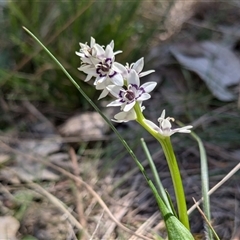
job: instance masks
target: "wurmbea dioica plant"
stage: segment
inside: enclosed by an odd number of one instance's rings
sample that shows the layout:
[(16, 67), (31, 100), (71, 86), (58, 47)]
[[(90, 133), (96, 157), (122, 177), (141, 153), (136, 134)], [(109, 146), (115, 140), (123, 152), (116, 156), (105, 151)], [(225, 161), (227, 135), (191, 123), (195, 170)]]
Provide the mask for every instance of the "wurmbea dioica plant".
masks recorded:
[[(115, 61), (115, 55), (122, 51), (113, 52), (114, 42), (112, 41), (106, 48), (96, 43), (92, 37), (90, 45), (80, 43), (80, 51), (75, 53), (80, 57), (82, 63), (79, 69), (87, 74), (86, 82), (95, 77), (94, 85), (98, 90), (102, 90), (99, 99), (111, 94), (116, 99), (107, 106), (120, 106), (120, 112), (114, 116), (113, 121), (122, 122), (126, 122), (134, 120), (144, 127), (152, 136), (158, 140), (162, 147), (166, 157), (169, 167), (174, 186), (178, 209), (177, 213), (172, 207), (171, 201), (162, 189), (158, 190), (147, 175), (143, 167), (129, 146), (109, 120), (92, 101), (81, 88), (64, 67), (38, 38), (31, 32), (27, 28), (23, 27), (25, 31), (35, 39), (38, 43), (63, 71), (68, 78), (94, 109), (101, 115), (118, 137), (140, 169), (153, 193), (162, 215), (165, 222), (169, 240), (194, 240), (190, 230), (184, 193), (180, 174), (175, 156), (170, 139), (171, 135), (178, 132), (183, 133), (189, 133), (192, 126), (187, 126), (180, 128), (172, 129), (171, 121), (175, 120), (169, 117), (165, 118), (165, 109), (158, 120), (159, 126), (144, 117), (143, 113), (144, 107), (142, 103), (150, 98), (150, 93), (156, 86), (156, 82), (150, 82), (140, 85), (140, 78), (154, 72), (152, 71), (141, 72), (143, 68), (144, 64), (143, 58), (130, 65), (123, 66)], [(158, 175), (156, 178), (156, 169), (154, 164), (149, 156), (149, 163), (154, 174), (157, 183), (159, 181)], [(144, 239), (148, 239), (138, 234), (134, 234)], [(162, 239), (159, 235), (156, 239)], [(145, 147), (145, 152), (148, 154)]]
[[(162, 147), (166, 157), (170, 171), (174, 187), (177, 203), (177, 216), (181, 223), (188, 231), (185, 235), (181, 235), (178, 230), (177, 224), (174, 225), (177, 235), (171, 238), (172, 234), (171, 233), (172, 229), (167, 229), (169, 234), (169, 239), (193, 239), (190, 230), (187, 212), (185, 196), (179, 169), (171, 143), (170, 136), (176, 133), (189, 133), (192, 126), (188, 126), (172, 129), (172, 123), (175, 119), (171, 117), (165, 117), (165, 110), (163, 110), (161, 116), (158, 118), (159, 126), (144, 117), (143, 112), (144, 108), (143, 103), (151, 98), (150, 93), (153, 91), (157, 84), (156, 82), (147, 82), (143, 84), (140, 83), (140, 79), (145, 76), (155, 71), (153, 70), (142, 72), (144, 65), (144, 59), (142, 58), (129, 66), (128, 62), (125, 66), (115, 61), (115, 55), (121, 53), (121, 51), (114, 52), (114, 43), (113, 41), (105, 47), (97, 44), (94, 38), (91, 38), (90, 46), (86, 43), (80, 43), (80, 51), (75, 53), (80, 57), (81, 65), (78, 69), (87, 74), (85, 81), (95, 78), (95, 80), (93, 84), (97, 90), (103, 90), (99, 97), (99, 100), (109, 94), (115, 99), (106, 106), (109, 107), (120, 107), (120, 112), (116, 114), (112, 120), (120, 123), (135, 120), (151, 134), (155, 138), (158, 140)], [(172, 213), (176, 212), (171, 209), (167, 209)], [(165, 205), (170, 206), (171, 204), (165, 202)], [(185, 231), (181, 230), (179, 231), (182, 233)], [(162, 209), (160, 209), (164, 216)]]

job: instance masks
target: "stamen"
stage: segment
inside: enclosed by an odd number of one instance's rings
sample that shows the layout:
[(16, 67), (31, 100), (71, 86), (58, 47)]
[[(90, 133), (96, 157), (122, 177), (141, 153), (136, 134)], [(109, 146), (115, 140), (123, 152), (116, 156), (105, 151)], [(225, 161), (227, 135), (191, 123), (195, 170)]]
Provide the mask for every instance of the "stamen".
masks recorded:
[(133, 91), (129, 90), (127, 90), (125, 94), (125, 98), (126, 98), (130, 101), (134, 100), (135, 99), (135, 95)]
[(102, 64), (100, 67), (100, 69), (104, 72), (109, 72), (110, 68), (107, 64)]

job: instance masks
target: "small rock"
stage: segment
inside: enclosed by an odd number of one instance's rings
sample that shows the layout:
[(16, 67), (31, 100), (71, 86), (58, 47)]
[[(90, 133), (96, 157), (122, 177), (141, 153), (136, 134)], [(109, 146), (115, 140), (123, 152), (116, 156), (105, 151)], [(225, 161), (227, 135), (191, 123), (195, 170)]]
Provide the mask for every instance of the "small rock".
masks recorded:
[(18, 220), (11, 216), (2, 216), (4, 217), (0, 217), (0, 239), (6, 239), (13, 240), (17, 239), (16, 236), (18, 230), (20, 226), (20, 222), (19, 224)]

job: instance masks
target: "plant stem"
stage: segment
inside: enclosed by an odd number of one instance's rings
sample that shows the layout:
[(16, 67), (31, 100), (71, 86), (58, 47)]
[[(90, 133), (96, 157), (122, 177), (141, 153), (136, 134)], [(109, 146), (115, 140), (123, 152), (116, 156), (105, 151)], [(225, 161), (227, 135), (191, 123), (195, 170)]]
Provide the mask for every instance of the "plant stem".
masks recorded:
[(152, 136), (158, 140), (162, 147), (168, 164), (171, 176), (173, 183), (175, 193), (177, 204), (179, 219), (185, 227), (189, 230), (190, 230), (189, 221), (187, 213), (187, 209), (184, 190), (183, 188), (182, 181), (180, 173), (175, 155), (173, 149), (171, 142), (170, 137), (163, 136), (153, 129), (144, 121), (145, 119), (140, 107), (138, 103), (136, 103), (134, 107), (137, 117), (136, 121), (146, 129)]
[(166, 157), (170, 172), (173, 183), (175, 193), (177, 202), (178, 212), (180, 221), (184, 224), (187, 229), (190, 229), (188, 217), (187, 212), (186, 200), (181, 177), (176, 158), (173, 149), (171, 142), (170, 137), (166, 137), (165, 139), (158, 139), (162, 147)]

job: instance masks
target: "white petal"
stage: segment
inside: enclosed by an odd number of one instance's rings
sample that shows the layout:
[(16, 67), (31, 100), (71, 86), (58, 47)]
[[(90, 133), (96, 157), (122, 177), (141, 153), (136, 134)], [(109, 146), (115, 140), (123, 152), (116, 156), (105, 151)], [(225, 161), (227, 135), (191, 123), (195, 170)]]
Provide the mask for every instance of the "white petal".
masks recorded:
[(96, 43), (94, 38), (92, 37), (91, 36), (90, 45), (91, 49), (95, 44)]
[(83, 64), (87, 64), (90, 65), (90, 66), (95, 68), (94, 64), (92, 63), (92, 59), (90, 57), (88, 58), (85, 57), (85, 54), (84, 57), (81, 57), (81, 60)]
[(122, 89), (120, 86), (110, 85), (107, 87), (108, 90), (114, 97), (119, 98), (119, 94)]
[(84, 57), (84, 54), (80, 52), (75, 51), (75, 54), (81, 57)]
[(106, 88), (105, 82), (97, 82), (96, 85), (95, 85), (97, 90), (102, 90)]
[(109, 43), (109, 47), (110, 45), (113, 50), (114, 48), (114, 41), (113, 40)]
[(86, 82), (90, 80), (93, 76), (89, 74), (88, 74), (85, 80), (84, 81)]
[(145, 84), (141, 85), (142, 89), (143, 87), (144, 89), (148, 94), (150, 92), (156, 87), (157, 83), (155, 82), (146, 82), (148, 83), (143, 83)]
[(89, 65), (83, 65), (79, 67), (78, 70), (81, 71), (86, 72), (84, 73), (90, 74), (94, 76), (96, 76), (96, 69)]
[(140, 78), (150, 74), (156, 71), (154, 70), (147, 70), (149, 71), (141, 72), (139, 75)]
[(114, 51), (114, 55), (116, 55), (123, 52), (124, 51), (119, 50), (115, 52)]
[(143, 93), (138, 99), (138, 101), (142, 101), (147, 100), (151, 98), (151, 95), (147, 93)]
[(102, 46), (98, 45), (100, 44), (95, 44), (93, 47), (93, 52), (95, 49), (95, 56), (101, 57), (101, 58), (105, 57), (105, 51)]
[(165, 119), (161, 122), (161, 124), (160, 128), (164, 129), (163, 130), (167, 129), (171, 129), (172, 126), (169, 120)]
[(121, 74), (118, 73), (116, 74), (112, 77), (110, 77), (111, 81), (116, 85), (119, 86), (123, 86), (124, 82), (123, 78)]
[(134, 63), (133, 68), (137, 73), (140, 73), (142, 71), (144, 64), (144, 58), (143, 57), (141, 58), (136, 62)]
[(114, 59), (114, 55), (112, 47), (109, 45), (108, 44), (105, 51), (106, 55), (106, 58), (109, 58)]
[(98, 82), (96, 85), (96, 89), (98, 90), (102, 90), (106, 88), (110, 85), (112, 84), (109, 78), (106, 79), (106, 80), (100, 83)]
[(182, 133), (189, 133), (192, 131), (188, 129), (191, 129), (193, 126), (188, 125), (190, 126), (185, 126), (181, 128), (178, 128), (174, 129), (174, 131)]
[(119, 122), (126, 122), (131, 120), (135, 120), (136, 118), (136, 114), (134, 110), (130, 110), (129, 112), (121, 112), (115, 115), (114, 118), (116, 119), (112, 119), (112, 121)]
[(89, 46), (87, 44), (79, 43), (81, 49), (86, 48)]
[(90, 63), (94, 65), (94, 68), (97, 68), (95, 66), (100, 63), (100, 59), (95, 57), (89, 57), (88, 60), (89, 58), (89, 62), (92, 62)]
[(127, 112), (132, 109), (136, 102), (134, 100), (133, 102), (126, 104), (123, 109), (124, 112)]
[(144, 122), (150, 127), (156, 131), (158, 131), (159, 133), (160, 129), (156, 124), (149, 120), (145, 119), (144, 118)]
[(134, 71), (130, 71), (127, 81), (128, 81), (128, 84), (136, 85), (139, 86), (140, 84), (140, 82), (138, 74)]
[(95, 81), (94, 84), (95, 85), (97, 85), (102, 83), (108, 78), (106, 76), (102, 77), (100, 77), (98, 76)]
[(105, 88), (100, 95), (98, 99), (99, 100), (107, 96), (109, 92), (106, 88)]
[(161, 131), (161, 135), (168, 137), (169, 137), (175, 133), (175, 132), (170, 129), (170, 130)]
[(127, 71), (126, 67), (121, 64), (117, 62), (114, 62), (112, 66), (112, 70), (113, 70), (121, 74), (123, 74), (127, 73)]
[(108, 104), (107, 107), (114, 106), (120, 106), (124, 103), (121, 102), (121, 99), (118, 99)]
[(160, 118), (158, 118), (158, 122), (159, 122), (163, 120), (164, 120), (165, 116), (165, 109), (164, 109), (161, 114)]

